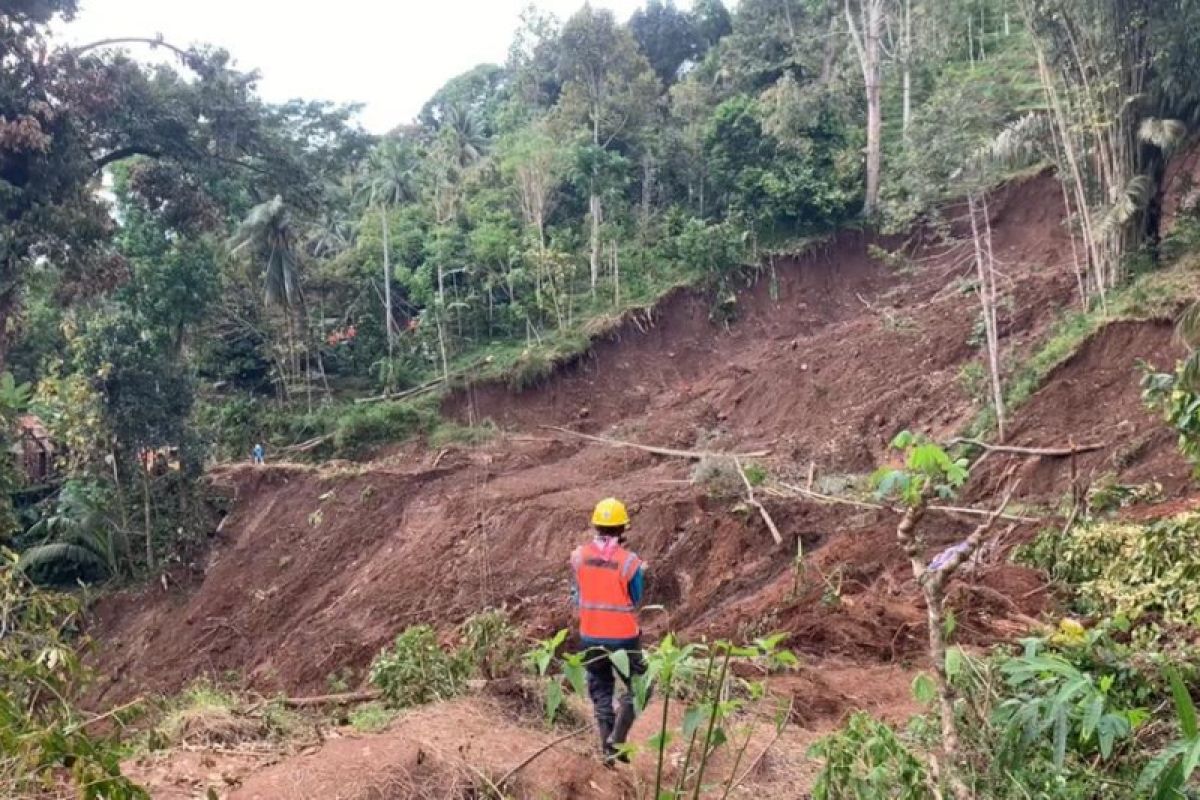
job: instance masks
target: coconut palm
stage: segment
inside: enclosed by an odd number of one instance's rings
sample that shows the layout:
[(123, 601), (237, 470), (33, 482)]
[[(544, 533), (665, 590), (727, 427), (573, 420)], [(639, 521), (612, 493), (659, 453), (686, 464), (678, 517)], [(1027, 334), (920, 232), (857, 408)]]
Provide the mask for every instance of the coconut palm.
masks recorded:
[[(281, 308), (286, 321), (288, 360), (292, 374), (299, 374), (299, 364), (295, 344), (296, 313), (303, 313), (303, 297), (300, 284), (299, 256), (296, 245), (297, 237), (290, 213), (280, 196), (276, 195), (273, 199), (252, 208), (227, 243), (231, 254), (244, 259), (263, 271), (264, 299), (267, 308)], [(281, 375), (283, 386), (287, 386), (287, 375)]]
[(458, 166), (464, 168), (480, 160), (484, 154), (487, 144), (487, 139), (477, 114), (465, 105), (455, 104), (446, 108), (442, 129), (451, 143), (451, 151)]
[(299, 261), (295, 246), (295, 235), (290, 214), (281, 197), (277, 194), (273, 199), (252, 208), (228, 242), (231, 254), (247, 258), (263, 266), (264, 298), (267, 305), (291, 311), (302, 304), (299, 274)]

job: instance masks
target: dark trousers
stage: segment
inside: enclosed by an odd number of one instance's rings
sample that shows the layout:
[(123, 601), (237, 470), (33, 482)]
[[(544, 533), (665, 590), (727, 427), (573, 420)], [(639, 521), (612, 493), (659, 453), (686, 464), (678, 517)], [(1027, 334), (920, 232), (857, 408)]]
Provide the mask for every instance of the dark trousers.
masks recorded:
[[(624, 743), (636, 715), (632, 685), (632, 678), (646, 673), (646, 665), (638, 646), (627, 650), (630, 676), (621, 675), (609, 657), (610, 649), (593, 646), (587, 650), (586, 664), (588, 689), (600, 735), (602, 747), (606, 754), (610, 754), (616, 745)], [(618, 702), (614, 698), (618, 675), (623, 683), (622, 692)]]

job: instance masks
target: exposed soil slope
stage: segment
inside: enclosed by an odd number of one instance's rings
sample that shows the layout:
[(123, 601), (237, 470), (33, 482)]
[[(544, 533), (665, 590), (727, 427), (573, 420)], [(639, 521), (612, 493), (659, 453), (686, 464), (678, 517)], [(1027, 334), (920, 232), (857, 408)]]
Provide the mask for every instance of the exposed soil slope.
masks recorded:
[[(493, 385), (473, 392), (473, 412), (514, 431), (483, 447), (430, 454), (410, 449), (381, 462), (339, 469), (231, 466), (215, 476), (236, 488), (237, 500), (206, 560), (175, 583), (109, 599), (99, 609), (100, 666), (111, 678), (104, 701), (142, 689), (173, 690), (198, 674), (236, 671), (261, 689), (322, 690), (330, 673), (362, 667), (398, 630), (417, 622), (453, 624), (481, 607), (505, 604), (539, 636), (570, 623), (566, 561), (594, 499), (611, 493), (629, 501), (636, 519), (631, 541), (653, 567), (649, 601), (667, 606), (647, 627), (729, 635), (791, 630), (795, 647), (815, 657), (842, 655), (872, 662), (895, 660), (920, 649), (922, 613), (893, 537), (892, 515), (767, 499), (786, 541), (777, 549), (758, 518), (690, 480), (690, 464), (569, 438), (539, 428), (550, 422), (651, 444), (770, 449), (773, 474), (805, 474), (812, 463), (821, 481), (868, 470), (886, 456), (886, 443), (904, 427), (948, 437), (976, 413), (959, 371), (980, 356), (971, 339), (978, 317), (968, 251), (917, 246), (907, 270), (872, 261), (864, 237), (848, 234), (800, 260), (781, 262), (740, 297), (739, 320), (727, 329), (709, 321), (709, 305), (701, 295), (681, 291), (663, 303), (645, 334), (632, 323), (542, 387), (515, 394)], [(1132, 437), (1149, 436), (1144, 447), (1122, 450), (1117, 471), (1159, 470), (1170, 449), (1140, 406), (1132, 360), (1166, 345), (1165, 329), (1153, 325), (1112, 328), (1066, 365), (1014, 423), (1014, 441), (1082, 441), (1107, 429), (1110, 448), (1093, 458), (1108, 459)], [(993, 204), (995, 243), (1014, 303), (1001, 322), (1007, 358), (1023, 355), (1073, 298), (1069, 252), (1051, 179), (1040, 178), (1002, 193)], [(963, 632), (981, 642), (1013, 631), (1006, 615), (1037, 612), (1036, 576), (994, 558), (977, 579), (986, 589), (961, 591)], [(930, 520), (934, 543), (953, 541), (971, 530), (971, 522), (938, 516)], [(1049, 460), (1035, 467), (1039, 485), (1059, 480), (1067, 465)], [(791, 561), (799, 539), (808, 553), (798, 595)], [(466, 414), (466, 396), (449, 401), (449, 410)], [(820, 602), (834, 584), (840, 587), (840, 602)]]

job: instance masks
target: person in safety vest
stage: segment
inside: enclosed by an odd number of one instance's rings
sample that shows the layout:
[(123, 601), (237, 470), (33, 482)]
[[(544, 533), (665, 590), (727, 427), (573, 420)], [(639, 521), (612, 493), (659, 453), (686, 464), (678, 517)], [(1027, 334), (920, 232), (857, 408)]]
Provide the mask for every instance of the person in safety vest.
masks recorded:
[[(588, 689), (600, 735), (602, 753), (606, 763), (628, 760), (618, 749), (625, 742), (636, 715), (631, 681), (647, 670), (642, 656), (637, 609), (643, 594), (645, 563), (624, 545), (624, 536), (630, 520), (625, 506), (617, 499), (609, 498), (599, 502), (592, 515), (595, 538), (572, 553), (571, 564), (574, 576), (574, 595), (578, 610), (581, 641), (586, 651)], [(624, 651), (628, 657), (629, 675), (622, 674), (610, 657), (615, 651)], [(613, 707), (617, 674), (624, 684), (621, 698)]]

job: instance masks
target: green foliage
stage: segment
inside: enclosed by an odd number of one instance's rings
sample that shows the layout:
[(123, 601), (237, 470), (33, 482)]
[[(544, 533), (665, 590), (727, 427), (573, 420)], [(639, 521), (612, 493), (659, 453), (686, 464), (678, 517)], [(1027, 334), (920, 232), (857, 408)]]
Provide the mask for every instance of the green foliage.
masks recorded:
[(1200, 394), (1190, 388), (1186, 378), (1187, 362), (1179, 364), (1174, 373), (1154, 373), (1146, 368), (1142, 381), (1143, 397), (1148, 405), (1161, 411), (1163, 418), (1178, 434), (1178, 446), (1181, 453), (1194, 464), (1198, 475), (1200, 475)]
[(1090, 514), (1104, 513), (1126, 508), (1133, 505), (1158, 501), (1163, 495), (1163, 486), (1156, 481), (1140, 484), (1121, 484), (1112, 476), (1103, 476), (1089, 487), (1087, 494), (1087, 507)]
[(132, 557), (129, 532), (113, 514), (115, 499), (105, 484), (76, 478), (68, 480), (59, 491), (54, 507), (35, 523), (21, 539), (22, 551), (19, 565), (22, 570), (44, 582), (66, 582), (102, 578), (121, 578), (129, 572)]
[(872, 483), (879, 497), (897, 496), (908, 505), (915, 505), (924, 498), (935, 494), (942, 497), (949, 497), (964, 484), (968, 476), (968, 461), (964, 459), (953, 459), (938, 445), (908, 431), (897, 434), (890, 446), (904, 453), (904, 464), (901, 468), (881, 467), (872, 477)]
[(350, 712), (349, 723), (356, 731), (363, 733), (378, 733), (387, 729), (395, 718), (397, 712), (380, 703), (367, 703), (356, 707)]
[(0, 618), (4, 624), (4, 635), (0, 637), (0, 754), (0, 792), (9, 797), (29, 797), (50, 785), (70, 784), (84, 800), (137, 800), (149, 796), (120, 774), (121, 751), (115, 740), (93, 737), (75, 702), (86, 678), (72, 635), (78, 624), (78, 606), (71, 598), (41, 591), (29, 584), (10, 551), (0, 551)]
[(1187, 788), (1200, 760), (1200, 727), (1197, 722), (1197, 712), (1189, 690), (1174, 667), (1167, 667), (1167, 676), (1170, 684), (1181, 737), (1167, 745), (1156, 757), (1149, 761), (1139, 778), (1135, 788), (1139, 795), (1152, 797), (1158, 800), (1187, 797)]
[(1189, 513), (1149, 523), (1111, 521), (1091, 523), (1074, 528), (1070, 536), (1058, 546), (1052, 565), (1056, 577), (1071, 583), (1082, 609), (1110, 616), (1117, 616), (1136, 622), (1147, 616), (1169, 624), (1200, 625), (1200, 599), (1193, 590), (1193, 584), (1200, 572), (1200, 514)]
[(380, 689), (385, 703), (389, 708), (405, 708), (450, 698), (459, 693), (464, 687), (466, 668), (462, 660), (442, 648), (433, 629), (423, 624), (408, 628), (397, 637), (392, 647), (381, 651), (371, 663), (369, 680)]
[(504, 609), (494, 609), (476, 613), (460, 625), (461, 642), (459, 655), (479, 677), (489, 680), (508, 676), (515, 672), (521, 662), (525, 649), (525, 639), (519, 628), (514, 625), (509, 614)]
[(424, 431), (431, 426), (434, 412), (427, 403), (382, 401), (381, 402), (348, 406), (343, 414), (337, 416), (332, 428), (334, 449), (343, 453), (354, 453), (371, 446), (394, 441), (401, 441)]
[(853, 714), (842, 729), (821, 739), (811, 747), (810, 754), (825, 761), (813, 787), (813, 800), (848, 800), (852, 798), (863, 800), (923, 800), (931, 796), (928, 786), (930, 779), (924, 764), (890, 727), (861, 712)]
[[(723, 640), (710, 643), (679, 643), (670, 633), (656, 646), (643, 650), (645, 672), (632, 678), (635, 707), (641, 714), (652, 696), (663, 698), (663, 709), (654, 734), (643, 744), (625, 743), (622, 754), (629, 758), (646, 748), (657, 760), (652, 798), (699, 798), (705, 786), (704, 777), (713, 753), (722, 748), (733, 750), (734, 770), (722, 786), (727, 797), (755, 730), (752, 711), (763, 712), (770, 703), (766, 682), (737, 677), (751, 671), (772, 672), (796, 667), (796, 655), (782, 647), (786, 634), (763, 637), (741, 646)], [(578, 695), (586, 694), (586, 665), (591, 653), (559, 653), (569, 632), (564, 629), (550, 639), (538, 642), (525, 656), (526, 664), (546, 682), (547, 721), (553, 721), (564, 700), (564, 683)], [(686, 742), (683, 764), (673, 790), (665, 782), (663, 770), (668, 747), (673, 742)], [(630, 676), (629, 654), (618, 650), (608, 655), (618, 673)], [(778, 706), (772, 716), (775, 731), (781, 731), (790, 716), (791, 706)], [(670, 721), (670, 709), (673, 698), (686, 704), (681, 723), (676, 727)]]
[(835, 161), (835, 155), (844, 145), (845, 131), (832, 116), (817, 108), (814, 115), (806, 119), (807, 129), (801, 129), (798, 143), (786, 145), (764, 130), (763, 110), (753, 98), (742, 95), (727, 100), (715, 109), (705, 135), (704, 147), (714, 187), (732, 214), (741, 215), (766, 230), (781, 226), (800, 234), (826, 230), (848, 217), (859, 199), (858, 175), (841, 168)]
[(1113, 756), (1115, 746), (1130, 736), (1136, 727), (1148, 717), (1146, 710), (1114, 708), (1109, 693), (1115, 679), (1110, 674), (1097, 679), (1093, 675), (1083, 672), (1061, 655), (1040, 652), (1039, 642), (1029, 640), (1024, 654), (1004, 661), (999, 667), (1007, 683), (1006, 698), (995, 710), (996, 723), (1003, 729), (1007, 745), (1002, 754), (1010, 766), (1028, 758), (1033, 747), (1050, 752), (1050, 760), (1056, 769), (1062, 769), (1069, 747), (1084, 758), (1096, 754), (1105, 761)]

